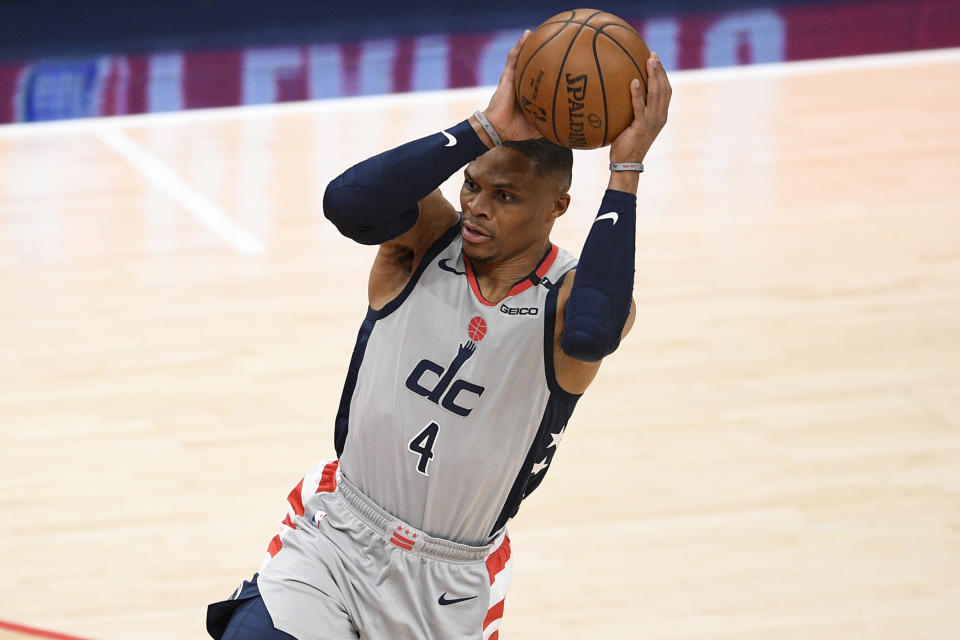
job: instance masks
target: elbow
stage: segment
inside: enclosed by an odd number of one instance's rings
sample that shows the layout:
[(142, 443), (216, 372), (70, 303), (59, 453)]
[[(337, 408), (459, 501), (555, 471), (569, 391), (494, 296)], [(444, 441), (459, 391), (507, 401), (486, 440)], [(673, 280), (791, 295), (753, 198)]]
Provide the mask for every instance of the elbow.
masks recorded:
[(348, 220), (348, 213), (352, 205), (356, 206), (355, 198), (351, 198), (350, 193), (351, 190), (349, 186), (343, 183), (343, 176), (340, 176), (328, 184), (324, 192), (322, 203), (323, 213), (326, 218), (339, 228), (344, 223)]
[(619, 336), (610, 331), (582, 329), (564, 330), (561, 340), (561, 347), (564, 353), (572, 358), (587, 362), (598, 362), (615, 351), (619, 345)]
[(596, 362), (613, 353), (619, 347), (624, 322), (616, 322), (606, 299), (602, 296), (585, 296), (594, 299), (585, 300), (580, 296), (571, 296), (565, 310), (563, 331), (561, 337), (561, 348), (566, 355), (581, 361)]
[(322, 207), (324, 216), (336, 227), (340, 234), (361, 244), (370, 245), (378, 244), (390, 239), (382, 233), (377, 224), (382, 222), (377, 215), (377, 210), (370, 206), (370, 198), (363, 188), (349, 181), (345, 173), (329, 183), (324, 192)]
[(343, 175), (336, 179), (327, 186), (323, 199), (323, 214), (338, 230), (343, 236), (365, 245), (376, 245), (392, 240), (409, 230), (416, 224), (419, 214), (419, 207), (416, 203), (404, 210), (395, 210), (383, 204), (375, 191), (345, 179)]

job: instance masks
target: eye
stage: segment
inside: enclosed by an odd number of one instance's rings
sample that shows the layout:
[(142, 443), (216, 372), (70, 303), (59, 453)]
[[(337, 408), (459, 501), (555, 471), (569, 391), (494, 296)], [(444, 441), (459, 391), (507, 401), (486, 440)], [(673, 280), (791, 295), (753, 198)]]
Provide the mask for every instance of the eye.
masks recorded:
[(477, 186), (472, 180), (466, 179), (464, 181), (464, 188), (469, 191), (475, 191), (477, 190)]
[(513, 202), (515, 199), (514, 195), (508, 192), (504, 191), (497, 191), (497, 198), (504, 202)]

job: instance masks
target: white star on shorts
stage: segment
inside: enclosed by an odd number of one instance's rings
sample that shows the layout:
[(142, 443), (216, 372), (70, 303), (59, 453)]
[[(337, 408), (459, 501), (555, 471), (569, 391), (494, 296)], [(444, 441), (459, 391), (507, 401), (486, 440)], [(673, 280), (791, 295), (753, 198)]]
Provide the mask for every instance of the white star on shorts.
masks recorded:
[(548, 466), (547, 459), (546, 456), (542, 461), (533, 465), (532, 470), (532, 476), (537, 474)]

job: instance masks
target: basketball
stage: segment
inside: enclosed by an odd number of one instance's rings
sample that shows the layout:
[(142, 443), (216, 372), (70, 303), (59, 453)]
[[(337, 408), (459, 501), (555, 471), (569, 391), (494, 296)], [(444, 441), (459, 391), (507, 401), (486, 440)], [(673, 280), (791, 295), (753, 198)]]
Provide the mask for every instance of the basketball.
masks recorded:
[(600, 10), (576, 9), (561, 13), (548, 19), (533, 32), (519, 53), (515, 83), (517, 98), (526, 118), (546, 138), (565, 147), (576, 149), (590, 149), (609, 145), (633, 120), (633, 112), (629, 84), (633, 78), (639, 78), (643, 95), (646, 101), (647, 83), (646, 62), (650, 54), (645, 42), (631, 25), (614, 15)]

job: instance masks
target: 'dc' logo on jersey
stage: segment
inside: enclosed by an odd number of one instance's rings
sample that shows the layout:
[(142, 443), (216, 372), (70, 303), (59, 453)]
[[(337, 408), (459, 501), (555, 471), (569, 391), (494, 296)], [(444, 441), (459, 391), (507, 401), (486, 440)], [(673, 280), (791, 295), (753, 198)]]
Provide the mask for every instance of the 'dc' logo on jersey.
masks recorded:
[[(427, 359), (420, 360), (406, 380), (405, 385), (408, 389), (436, 404), (462, 417), (468, 416), (474, 408), (461, 405), (463, 395), (472, 394), (479, 398), (486, 388), (461, 379), (454, 379), (457, 373), (473, 355), (477, 347), (476, 342), (483, 340), (487, 331), (487, 325), (483, 317), (477, 316), (470, 320), (467, 330), (470, 340), (464, 343), (459, 344), (457, 352), (449, 366), (444, 367)], [(425, 386), (424, 376), (429, 372), (438, 377), (432, 389)]]

